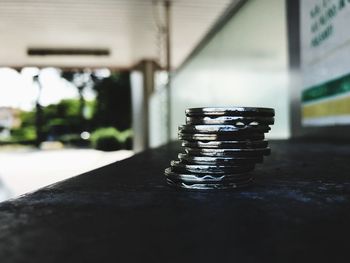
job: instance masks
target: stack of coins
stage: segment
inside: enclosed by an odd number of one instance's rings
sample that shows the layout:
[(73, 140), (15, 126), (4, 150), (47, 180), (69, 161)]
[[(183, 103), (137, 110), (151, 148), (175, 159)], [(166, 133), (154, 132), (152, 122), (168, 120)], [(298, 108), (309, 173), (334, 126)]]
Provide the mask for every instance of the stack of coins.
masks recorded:
[(191, 108), (186, 110), (186, 124), (179, 127), (178, 138), (183, 141), (182, 145), (186, 153), (180, 153), (177, 161), (171, 161), (171, 166), (164, 171), (168, 185), (189, 189), (226, 189), (243, 187), (248, 185), (252, 182), (253, 178), (251, 171), (255, 169), (255, 164), (263, 162), (263, 156), (271, 154), (264, 134), (270, 130), (269, 125), (274, 124), (274, 110), (270, 108), (232, 107), (228, 108)]

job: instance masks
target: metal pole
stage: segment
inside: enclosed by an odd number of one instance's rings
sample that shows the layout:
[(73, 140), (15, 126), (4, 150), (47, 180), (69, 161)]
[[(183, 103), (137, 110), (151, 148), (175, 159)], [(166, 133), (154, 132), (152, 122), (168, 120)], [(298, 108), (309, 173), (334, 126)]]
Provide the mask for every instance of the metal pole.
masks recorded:
[(165, 19), (166, 41), (166, 70), (168, 75), (167, 88), (167, 137), (168, 143), (171, 139), (171, 40), (170, 35), (171, 29), (170, 31), (171, 25), (171, 1), (167, 0), (168, 1), (164, 1), (165, 13)]
[(41, 105), (40, 104), (40, 98), (42, 90), (42, 86), (39, 79), (39, 75), (35, 75), (34, 77), (33, 75), (33, 80), (36, 84), (38, 88), (38, 96), (36, 100), (36, 108), (35, 117), (36, 137), (36, 145), (38, 148), (43, 140), (44, 140), (43, 135), (42, 127), (43, 125), (43, 110)]

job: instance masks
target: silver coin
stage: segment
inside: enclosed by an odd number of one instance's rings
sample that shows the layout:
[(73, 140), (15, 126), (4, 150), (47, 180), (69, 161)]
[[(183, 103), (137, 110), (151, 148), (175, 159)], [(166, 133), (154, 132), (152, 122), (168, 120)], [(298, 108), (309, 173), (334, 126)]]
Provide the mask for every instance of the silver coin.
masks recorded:
[(206, 133), (204, 134), (211, 133), (228, 133), (237, 134), (252, 133), (257, 132), (264, 133), (269, 131), (271, 127), (265, 126), (254, 126), (239, 128), (233, 125), (193, 125), (185, 124), (187, 125), (182, 125), (178, 127), (179, 132), (188, 134), (199, 133)]
[(166, 179), (168, 185), (178, 188), (181, 188), (189, 190), (224, 190), (241, 188), (249, 186), (253, 182), (252, 178), (246, 180), (246, 181), (238, 183), (233, 182), (227, 183), (221, 183), (223, 182), (215, 183), (189, 183), (181, 181), (175, 181), (169, 178)]
[(269, 108), (235, 107), (229, 107), (227, 108), (194, 108), (186, 110), (186, 124), (179, 127), (178, 135), (186, 152), (178, 155), (180, 161), (171, 161), (171, 166), (165, 170), (166, 181), (169, 185), (181, 188), (198, 190), (221, 189), (230, 189), (248, 186), (253, 180), (251, 172), (254, 168), (256, 163), (263, 161), (264, 156), (269, 154), (268, 142), (264, 140), (264, 134), (270, 130), (269, 125), (274, 124), (274, 110)]
[(263, 155), (258, 156), (254, 157), (247, 156), (243, 157), (231, 156), (212, 157), (208, 156), (193, 156), (186, 154), (182, 153), (178, 153), (178, 159), (185, 163), (192, 164), (214, 165), (244, 165), (256, 163), (261, 163), (263, 160)]
[(186, 117), (186, 124), (197, 124), (195, 125), (202, 124), (229, 124), (233, 125), (237, 127), (253, 126), (264, 125), (270, 125), (274, 124), (274, 118), (272, 117), (254, 117), (232, 116), (221, 116), (217, 117), (201, 116), (199, 116), (194, 117)]
[(230, 165), (207, 165), (189, 164), (185, 164), (178, 161), (171, 161), (171, 170), (175, 172), (180, 172), (198, 174), (222, 175), (223, 174), (237, 174), (246, 173), (251, 171), (255, 169), (255, 164), (238, 165), (234, 166)]
[(234, 148), (245, 149), (260, 148), (264, 148), (268, 146), (268, 142), (265, 140), (259, 140), (255, 141), (249, 140), (244, 140), (240, 141), (190, 141), (183, 141), (182, 144), (183, 147), (196, 148)]
[(244, 181), (251, 178), (252, 176), (248, 174), (244, 173), (238, 174), (224, 174), (220, 175), (206, 174), (196, 174), (184, 172), (178, 172), (174, 171), (170, 168), (166, 168), (164, 173), (166, 177), (174, 181), (180, 181), (190, 183), (201, 183), (205, 182), (207, 183), (216, 182), (220, 182), (224, 183), (227, 182), (231, 182), (238, 183)]
[(270, 148), (266, 148), (246, 149), (207, 149), (203, 148), (199, 149), (191, 148), (185, 148), (185, 152), (189, 154), (189, 155), (198, 156), (209, 156), (213, 157), (220, 156), (242, 156), (240, 157), (248, 156), (270, 155)]
[(265, 108), (243, 107), (205, 107), (203, 108), (191, 108), (186, 110), (185, 112), (187, 117), (194, 116), (260, 116), (273, 117), (275, 114), (274, 109), (270, 108)]
[(207, 134), (199, 134), (201, 133), (193, 134), (188, 134), (179, 132), (177, 137), (181, 140), (192, 141), (228, 141), (232, 140), (243, 141), (248, 139), (249, 140), (263, 140), (265, 137), (264, 133), (258, 133), (244, 134), (240, 133), (232, 134), (219, 134), (215, 133)]

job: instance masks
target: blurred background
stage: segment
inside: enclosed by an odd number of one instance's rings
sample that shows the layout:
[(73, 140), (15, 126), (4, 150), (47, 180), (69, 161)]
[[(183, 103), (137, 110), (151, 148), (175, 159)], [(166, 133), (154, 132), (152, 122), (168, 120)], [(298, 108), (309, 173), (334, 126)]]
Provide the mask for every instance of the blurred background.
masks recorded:
[(268, 137), (272, 139), (345, 137), (349, 129), (350, 115), (350, 79), (349, 74), (350, 35), (346, 26), (350, 21), (350, 3), (341, 0), (100, 0), (0, 0), (0, 165), (0, 200), (5, 200), (116, 161), (121, 160), (145, 149), (159, 146), (177, 138), (177, 126), (184, 122), (184, 110), (189, 107), (218, 106), (246, 106), (271, 107), (276, 109), (276, 122)]

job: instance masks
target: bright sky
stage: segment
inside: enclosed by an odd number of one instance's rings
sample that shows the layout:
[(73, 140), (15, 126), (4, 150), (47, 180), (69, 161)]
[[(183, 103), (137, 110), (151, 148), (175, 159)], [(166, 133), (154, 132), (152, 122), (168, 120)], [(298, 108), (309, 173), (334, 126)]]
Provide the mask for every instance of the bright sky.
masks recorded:
[[(9, 68), (0, 68), (0, 106), (8, 106), (18, 108), (25, 110), (30, 110), (35, 106), (35, 102), (38, 96), (38, 87), (33, 82), (33, 76), (38, 73), (38, 68), (26, 68), (22, 69), (21, 73)], [(55, 68), (45, 68), (40, 71), (39, 79), (42, 86), (42, 92), (40, 98), (40, 103), (42, 106), (46, 106), (50, 104), (57, 103), (62, 99), (71, 98), (78, 98), (78, 93), (77, 88), (67, 81), (60, 77), (60, 71)], [(94, 92), (90, 89), (85, 92), (84, 97), (89, 100), (94, 98)]]

